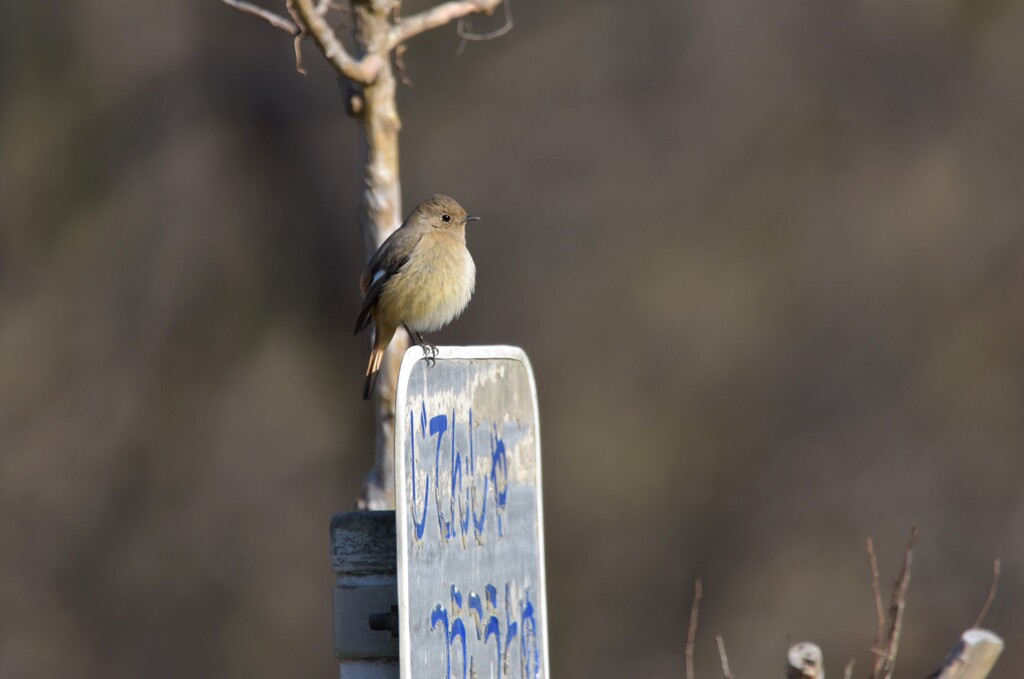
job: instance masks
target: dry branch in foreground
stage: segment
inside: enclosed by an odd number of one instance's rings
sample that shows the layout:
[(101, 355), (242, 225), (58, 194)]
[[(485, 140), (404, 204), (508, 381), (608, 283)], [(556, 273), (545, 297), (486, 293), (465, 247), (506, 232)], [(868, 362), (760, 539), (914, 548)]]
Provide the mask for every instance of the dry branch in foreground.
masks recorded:
[[(869, 679), (890, 679), (893, 675), (895, 660), (900, 640), (913, 559), (913, 551), (918, 535), (917, 528), (913, 526), (905, 550), (901, 571), (894, 584), (887, 618), (882, 606), (879, 571), (873, 541), (869, 538), (866, 542), (872, 579), (872, 587), (877, 619), (875, 644), (872, 649), (877, 659)], [(1000, 560), (994, 561), (992, 581), (988, 595), (974, 626), (965, 632), (939, 670), (927, 679), (985, 679), (995, 664), (1004, 647), (1003, 639), (990, 631), (978, 628), (988, 612), (996, 596), (1000, 573)], [(819, 646), (810, 642), (800, 642), (789, 647), (787, 654), (786, 679), (826, 679), (823, 652)], [(693, 659), (699, 606), (702, 595), (701, 580), (695, 581), (695, 592), (691, 612), (686, 648), (686, 679), (694, 679)], [(732, 679), (723, 638), (718, 634), (717, 640), (724, 679)], [(854, 662), (851, 658), (844, 668), (843, 679), (853, 679)]]

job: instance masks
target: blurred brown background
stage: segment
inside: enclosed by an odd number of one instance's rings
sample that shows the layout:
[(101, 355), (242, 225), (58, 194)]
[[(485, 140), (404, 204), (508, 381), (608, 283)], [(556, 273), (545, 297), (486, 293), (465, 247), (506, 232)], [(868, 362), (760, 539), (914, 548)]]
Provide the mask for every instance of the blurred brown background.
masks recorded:
[[(780, 677), (787, 643), (809, 637), (824, 647), (830, 675), (855, 656), (864, 675), (875, 627), (863, 538), (874, 535), (888, 589), (911, 523), (921, 527), (897, 676), (918, 678), (932, 671), (983, 604), (994, 556), (1003, 557), (1003, 588), (986, 624), (1009, 641), (994, 678), (1024, 675), (1024, 353), (1024, 3), (1006, 0), (742, 0), (517, 2), (513, 32), (458, 55), (453, 26), (414, 40), (405, 59), (414, 87), (400, 92), (405, 209), (434, 192), (448, 192), (485, 219), (468, 238), (479, 269), (477, 294), (464, 317), (433, 340), (450, 344), (513, 343), (528, 350), (538, 377), (544, 437), (552, 673), (559, 677), (680, 677), (693, 577), (705, 579), (697, 675), (720, 676), (714, 634), (723, 633), (737, 677)], [(353, 219), (357, 194), (357, 135), (331, 74), (310, 43), (305, 49), (309, 77), (295, 75), (289, 37), (214, 1), (32, 3), (15, 0), (0, 7), (0, 677), (333, 677), (327, 528), (331, 513), (351, 507), (371, 458), (371, 409), (360, 400), (367, 338), (352, 336), (362, 244)]]

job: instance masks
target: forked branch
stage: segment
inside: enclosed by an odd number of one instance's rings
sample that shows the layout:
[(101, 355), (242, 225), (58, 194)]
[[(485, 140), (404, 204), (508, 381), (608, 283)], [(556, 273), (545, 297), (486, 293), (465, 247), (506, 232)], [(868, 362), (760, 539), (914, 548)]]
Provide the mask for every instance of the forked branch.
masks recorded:
[[(380, 54), (371, 53), (357, 59), (350, 55), (324, 17), (331, 6), (330, 0), (288, 0), (288, 7), (294, 21), (244, 0), (221, 0), (226, 4), (242, 12), (261, 18), (273, 26), (288, 33), (296, 38), (296, 57), (298, 70), (302, 73), (298, 44), (307, 34), (312, 36), (326, 59), (339, 74), (356, 83), (367, 85), (374, 82), (389, 54), (412, 37), (472, 14), (491, 14), (504, 0), (452, 0), (396, 22), (390, 29)], [(505, 26), (487, 35), (464, 34), (460, 28), (460, 35), (465, 39), (490, 39), (511, 30), (511, 16)]]
[(353, 58), (338, 38), (312, 0), (292, 0), (295, 9), (308, 31), (313, 37), (324, 56), (337, 72), (354, 82), (365, 85), (373, 83), (384, 63), (381, 57), (375, 54), (368, 54), (360, 59)]

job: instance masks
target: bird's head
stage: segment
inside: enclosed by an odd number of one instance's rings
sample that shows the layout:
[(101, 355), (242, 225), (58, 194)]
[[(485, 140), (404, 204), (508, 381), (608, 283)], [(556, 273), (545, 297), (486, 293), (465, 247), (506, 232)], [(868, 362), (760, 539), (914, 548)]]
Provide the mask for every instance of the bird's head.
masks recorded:
[(444, 230), (453, 229), (462, 229), (467, 222), (479, 219), (478, 217), (468, 215), (464, 208), (456, 201), (450, 197), (438, 194), (421, 203), (413, 212), (413, 217), (424, 222), (431, 227)]

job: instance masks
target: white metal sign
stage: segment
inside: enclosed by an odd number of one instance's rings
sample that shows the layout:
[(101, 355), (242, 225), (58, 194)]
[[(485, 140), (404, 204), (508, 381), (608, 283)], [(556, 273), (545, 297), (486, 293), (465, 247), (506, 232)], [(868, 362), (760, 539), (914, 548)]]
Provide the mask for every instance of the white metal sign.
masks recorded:
[(539, 433), (535, 383), (529, 361), (521, 349), (505, 346), (440, 348), (432, 367), (417, 346), (407, 351), (399, 373), (396, 404), (396, 519), (397, 523), (400, 666), (402, 679), (548, 678), (547, 638)]

